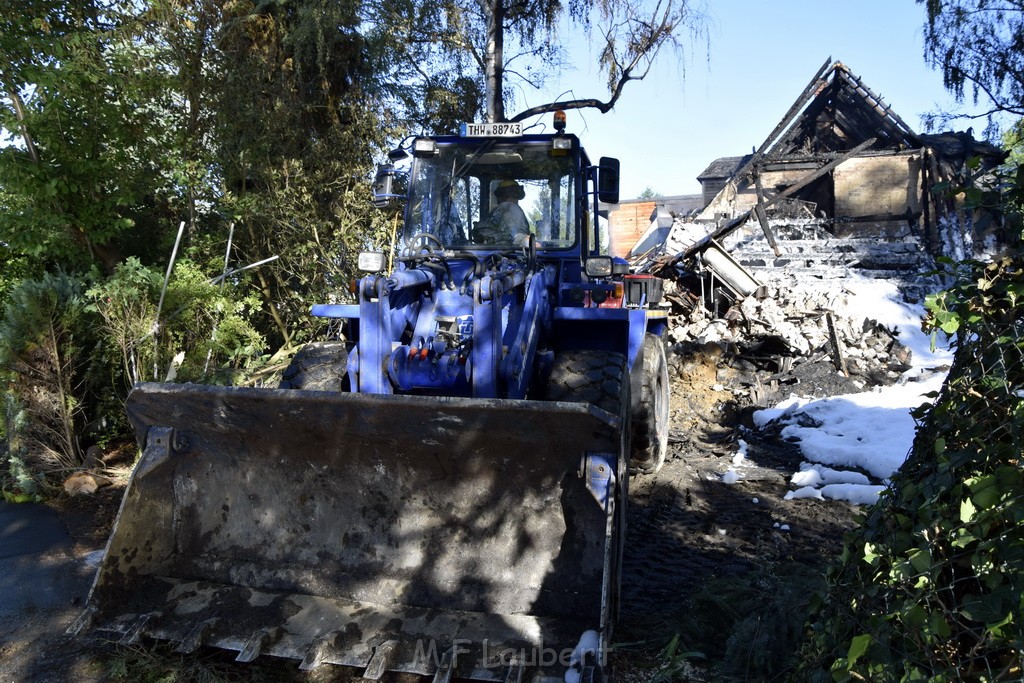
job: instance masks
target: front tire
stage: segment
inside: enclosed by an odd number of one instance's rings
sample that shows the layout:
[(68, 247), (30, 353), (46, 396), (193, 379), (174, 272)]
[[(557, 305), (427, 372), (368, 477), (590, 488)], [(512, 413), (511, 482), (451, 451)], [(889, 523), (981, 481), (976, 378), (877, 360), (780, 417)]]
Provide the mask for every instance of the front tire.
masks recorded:
[(616, 416), (623, 416), (627, 403), (629, 383), (626, 378), (625, 357), (618, 353), (590, 350), (563, 352), (556, 357), (545, 392), (545, 400), (589, 403)]
[(343, 392), (350, 391), (350, 383), (347, 371), (347, 361), (351, 345), (344, 342), (311, 342), (299, 350), (283, 373), (279, 388), (284, 389)]
[(633, 377), (634, 401), (632, 415), (632, 450), (630, 462), (631, 471), (643, 474), (656, 473), (665, 463), (668, 447), (669, 402), (669, 377), (664, 343), (658, 336), (648, 333), (644, 339), (641, 362)]
[(621, 571), (625, 537), (626, 507), (628, 496), (628, 468), (626, 462), (630, 452), (630, 383), (624, 355), (605, 351), (584, 350), (564, 352), (556, 356), (550, 377), (545, 389), (545, 400), (554, 401), (589, 403), (619, 418), (616, 488), (611, 556), (613, 560), (609, 586), (609, 634), (619, 616)]

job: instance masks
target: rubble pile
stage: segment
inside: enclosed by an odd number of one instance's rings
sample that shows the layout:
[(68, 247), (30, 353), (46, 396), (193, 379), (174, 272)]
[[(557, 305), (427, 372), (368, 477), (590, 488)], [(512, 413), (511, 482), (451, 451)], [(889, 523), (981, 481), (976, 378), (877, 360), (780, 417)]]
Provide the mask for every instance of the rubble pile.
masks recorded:
[(884, 238), (868, 236), (856, 238), (834, 236), (835, 221), (814, 216), (804, 206), (786, 206), (767, 213), (773, 237), (771, 244), (757, 221), (749, 220), (727, 231), (707, 221), (693, 222), (677, 219), (662, 248), (637, 257), (631, 264), (635, 272), (651, 272), (666, 277), (679, 276), (685, 272), (701, 273), (709, 266), (701, 256), (712, 244), (729, 253), (736, 265), (756, 281), (763, 282), (788, 278), (797, 282), (836, 281), (828, 285), (834, 289), (853, 277), (893, 282), (907, 301), (918, 302), (942, 284), (935, 272), (935, 262), (924, 247), (920, 238), (908, 231), (890, 234)]
[(674, 305), (667, 340), (679, 356), (716, 346), (724, 351), (732, 367), (744, 371), (738, 394), (749, 396), (752, 403), (762, 405), (778, 392), (783, 399), (800, 381), (831, 385), (829, 393), (854, 392), (873, 386), (893, 384), (910, 367), (911, 353), (898, 339), (897, 332), (867, 317), (850, 304), (854, 293), (848, 284), (835, 280), (797, 284), (782, 278), (766, 286), (763, 299), (751, 296), (736, 302), (717, 318), (700, 303), (699, 298), (688, 297), (677, 287), (668, 298)]
[(908, 228), (901, 231), (892, 231), (884, 237), (866, 235), (862, 237), (835, 237), (839, 222), (810, 215), (791, 216), (771, 211), (768, 215), (778, 252), (773, 247), (756, 221), (750, 221), (721, 239), (720, 243), (746, 268), (758, 279), (774, 277), (773, 273), (783, 268), (790, 275), (820, 279), (844, 279), (851, 276), (890, 280), (898, 285), (910, 299), (920, 299), (925, 291), (932, 291), (938, 280), (931, 274), (936, 265), (919, 237)]

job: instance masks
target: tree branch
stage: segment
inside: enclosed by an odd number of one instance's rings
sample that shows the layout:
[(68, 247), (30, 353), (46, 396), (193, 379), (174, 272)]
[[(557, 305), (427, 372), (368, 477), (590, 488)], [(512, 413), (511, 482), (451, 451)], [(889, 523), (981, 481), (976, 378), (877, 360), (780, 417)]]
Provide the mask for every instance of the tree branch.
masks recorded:
[(558, 110), (570, 110), (588, 108), (593, 108), (605, 114), (612, 109), (620, 93), (616, 93), (607, 101), (601, 101), (595, 98), (591, 98), (559, 101), (532, 107), (517, 114), (508, 121), (513, 122), (518, 122), (534, 116)]
[[(614, 72), (619, 74), (610, 86), (610, 97), (605, 102), (595, 98), (586, 98), (554, 102), (529, 108), (512, 117), (509, 121), (516, 122), (538, 115), (558, 110), (593, 108), (605, 114), (613, 108), (621, 96), (626, 83), (635, 80), (643, 80), (648, 74), (655, 58), (663, 45), (673, 39), (672, 33), (678, 24), (670, 15), (671, 4), (662, 14), (660, 20), (656, 23), (634, 18), (627, 18), (609, 27), (605, 32), (606, 45), (603, 55), (614, 65)], [(626, 54), (632, 53), (632, 57), (624, 67), (623, 62), (613, 48), (617, 31), (631, 24), (644, 26), (642, 35), (630, 34), (634, 40)], [(640, 73), (635, 73), (636, 69), (646, 61), (646, 65)], [(659, 6), (654, 13), (661, 11)]]
[(510, 69), (506, 62), (506, 66), (504, 70), (506, 74), (510, 74), (514, 75), (532, 87), (538, 89), (541, 87), (539, 83), (532, 81), (530, 78), (516, 70)]
[[(978, 78), (963, 71), (964, 80), (969, 82), (976, 88), (984, 93), (996, 107), (990, 113), (994, 113), (998, 111), (1005, 111), (1020, 116), (1024, 116), (1024, 109), (1016, 106), (1010, 103), (994, 92), (984, 83)], [(970, 116), (967, 118), (980, 118), (989, 114), (985, 114), (978, 116)]]
[(40, 161), (37, 148), (25, 121), (24, 105), (18, 93), (12, 88), (8, 90), (8, 95), (11, 100), (23, 139), (31, 159), (34, 164), (38, 165)]

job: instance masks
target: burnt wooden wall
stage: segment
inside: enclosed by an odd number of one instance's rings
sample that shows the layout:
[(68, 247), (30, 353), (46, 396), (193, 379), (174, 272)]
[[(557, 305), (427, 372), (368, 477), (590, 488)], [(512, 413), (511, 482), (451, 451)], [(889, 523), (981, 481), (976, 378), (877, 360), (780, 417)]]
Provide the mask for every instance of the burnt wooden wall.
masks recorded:
[[(814, 203), (816, 215), (834, 220), (834, 235), (844, 238), (874, 237), (900, 239), (908, 234), (911, 222), (917, 225), (922, 213), (921, 156), (919, 151), (857, 157), (846, 160), (833, 171), (794, 195), (798, 199)], [(721, 192), (698, 218), (702, 220), (727, 220), (753, 208), (758, 201), (753, 183), (743, 183), (738, 192)], [(762, 185), (768, 192), (795, 183), (811, 171), (803, 164), (773, 164), (759, 172)]]
[(614, 256), (625, 257), (633, 246), (648, 229), (651, 223), (651, 217), (656, 207), (656, 201), (646, 201), (644, 202), (632, 202), (619, 204), (610, 211), (608, 218), (610, 234), (610, 253)]

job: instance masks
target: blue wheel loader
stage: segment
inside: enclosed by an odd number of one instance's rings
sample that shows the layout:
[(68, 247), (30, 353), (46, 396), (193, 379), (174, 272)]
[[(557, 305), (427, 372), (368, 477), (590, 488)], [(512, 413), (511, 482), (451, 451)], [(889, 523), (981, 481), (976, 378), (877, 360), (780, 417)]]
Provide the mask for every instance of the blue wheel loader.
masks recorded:
[(374, 681), (396, 671), (442, 681), (607, 681), (607, 653), (617, 611), (629, 475), (656, 471), (667, 448), (668, 390), (660, 280), (630, 273), (624, 260), (609, 257), (601, 205), (618, 203), (618, 161), (604, 157), (595, 165), (557, 115), (554, 134), (526, 134), (519, 124), (464, 124), (460, 135), (416, 138), (377, 171), (373, 202), (404, 212), (392, 264), (386, 253), (362, 253), (355, 302), (315, 305), (311, 314), (341, 321), (344, 334), (300, 348), (276, 389), (152, 383), (135, 386), (126, 406), (142, 450), (83, 614), (71, 630), (104, 632), (126, 643), (145, 637), (173, 641), (182, 653), (209, 646), (235, 651), (243, 663), (263, 655), (298, 659), (302, 669), (341, 664)]

